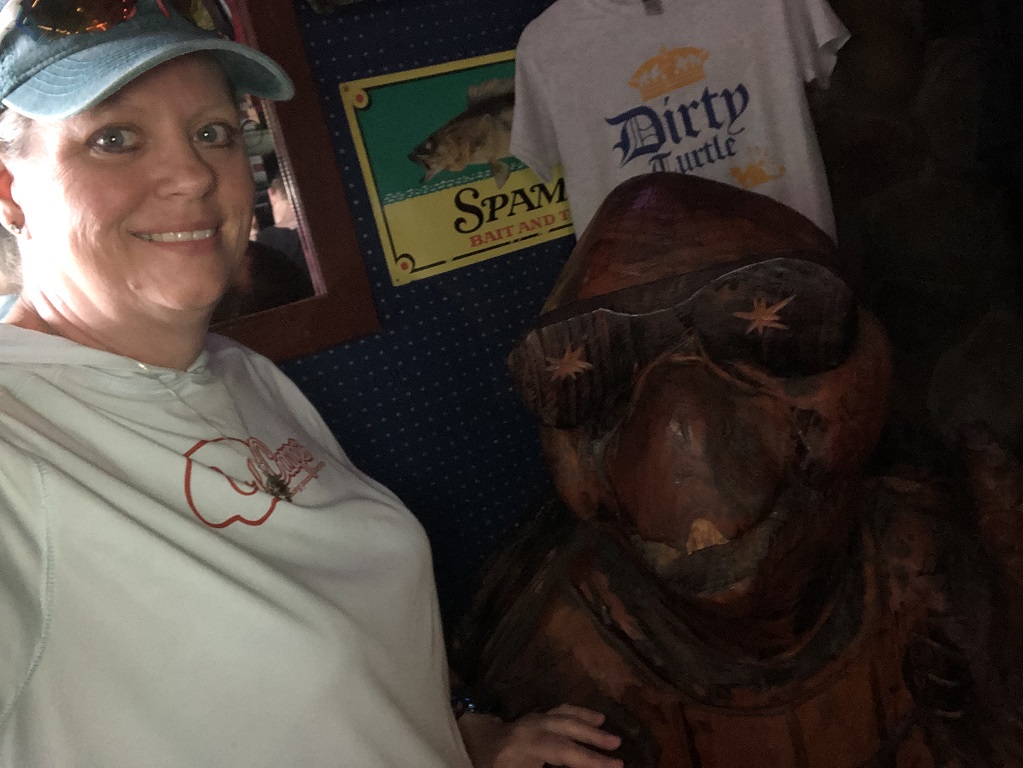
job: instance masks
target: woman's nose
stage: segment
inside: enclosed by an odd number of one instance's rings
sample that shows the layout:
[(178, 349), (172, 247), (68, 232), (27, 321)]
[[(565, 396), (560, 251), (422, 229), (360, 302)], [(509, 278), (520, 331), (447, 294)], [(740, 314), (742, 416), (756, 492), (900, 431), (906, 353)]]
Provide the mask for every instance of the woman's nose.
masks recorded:
[(161, 193), (168, 195), (183, 195), (202, 198), (216, 186), (216, 169), (192, 142), (183, 142), (167, 149), (159, 158), (160, 166), (158, 170), (160, 177)]

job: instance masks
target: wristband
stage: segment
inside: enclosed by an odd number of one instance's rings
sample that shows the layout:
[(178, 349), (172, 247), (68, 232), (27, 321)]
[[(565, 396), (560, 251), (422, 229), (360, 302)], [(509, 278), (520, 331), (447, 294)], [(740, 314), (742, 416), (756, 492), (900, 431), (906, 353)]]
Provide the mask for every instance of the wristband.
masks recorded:
[(467, 712), (478, 713), (482, 711), (480, 706), (474, 694), (467, 688), (459, 686), (451, 690), (451, 706), (456, 721)]

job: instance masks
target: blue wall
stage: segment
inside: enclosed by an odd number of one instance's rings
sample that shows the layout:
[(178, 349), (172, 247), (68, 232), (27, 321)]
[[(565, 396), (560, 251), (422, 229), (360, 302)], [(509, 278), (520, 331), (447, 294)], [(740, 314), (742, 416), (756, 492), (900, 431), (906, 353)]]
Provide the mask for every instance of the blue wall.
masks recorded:
[(357, 466), (395, 491), (420, 519), (432, 541), (442, 609), (449, 623), (465, 608), (479, 565), (529, 506), (546, 492), (548, 480), (541, 460), (535, 420), (513, 394), (504, 359), (517, 338), (537, 314), (575, 240), (569, 237), (396, 288), (391, 285), (338, 89), (338, 83), (513, 49), (524, 26), (550, 4), (550, 0), (514, 0), (504, 3), (457, 0), (363, 0), (321, 17), (302, 0), (296, 0), (302, 32), (323, 104), (380, 315), (383, 332), (281, 366), (314, 402)]

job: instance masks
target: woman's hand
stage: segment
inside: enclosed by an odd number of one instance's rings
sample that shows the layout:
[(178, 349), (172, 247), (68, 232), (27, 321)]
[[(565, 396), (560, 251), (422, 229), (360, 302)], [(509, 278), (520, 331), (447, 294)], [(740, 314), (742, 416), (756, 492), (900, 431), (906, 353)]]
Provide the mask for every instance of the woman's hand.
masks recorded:
[(457, 722), (474, 768), (542, 768), (546, 765), (574, 768), (623, 768), (622, 760), (601, 755), (589, 747), (593, 747), (603, 750), (615, 750), (620, 744), (621, 738), (599, 728), (604, 721), (604, 715), (586, 708), (565, 704), (542, 714), (528, 714), (508, 724), (496, 716), (466, 712)]

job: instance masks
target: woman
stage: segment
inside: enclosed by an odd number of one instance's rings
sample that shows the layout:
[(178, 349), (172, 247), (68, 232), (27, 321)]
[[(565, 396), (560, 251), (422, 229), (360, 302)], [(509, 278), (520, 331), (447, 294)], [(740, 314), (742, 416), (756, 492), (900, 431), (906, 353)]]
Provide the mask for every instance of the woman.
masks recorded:
[(0, 219), (17, 238), (22, 264), (20, 293), (0, 333), (0, 766), (468, 766), (459, 729), (475, 765), (540, 766), (543, 762), (591, 768), (621, 765), (589, 748), (615, 749), (619, 739), (599, 729), (601, 715), (570, 706), (508, 724), (470, 712), (455, 722), (447, 702), (446, 671), (426, 536), (397, 498), (354, 468), (306, 399), (265, 358), (206, 331), (213, 307), (242, 270), (252, 208), (252, 182), (241, 136), (235, 93), (286, 99), (291, 83), (274, 63), (256, 52), (200, 30), (159, 0), (38, 0), (19, 9), (12, 0), (0, 12)]

